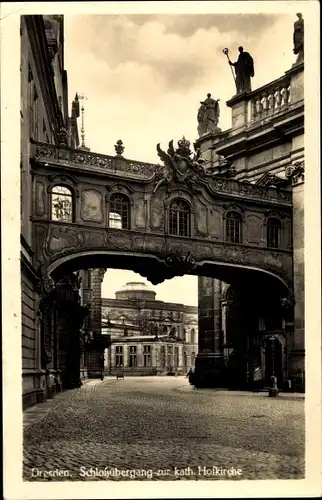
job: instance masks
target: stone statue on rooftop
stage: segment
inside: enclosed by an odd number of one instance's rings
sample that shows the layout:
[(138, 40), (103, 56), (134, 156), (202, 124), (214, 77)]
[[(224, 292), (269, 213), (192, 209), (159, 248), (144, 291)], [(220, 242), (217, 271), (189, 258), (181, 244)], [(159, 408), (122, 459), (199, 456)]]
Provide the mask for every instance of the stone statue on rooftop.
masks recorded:
[(219, 103), (220, 98), (216, 100), (212, 98), (210, 93), (208, 93), (207, 97), (204, 101), (200, 101), (201, 106), (199, 108), (197, 117), (198, 123), (198, 132), (199, 136), (209, 132), (213, 132), (220, 131), (218, 127), (219, 118), (220, 114)]
[(304, 20), (301, 13), (297, 13), (298, 18), (296, 22), (295, 20), (294, 27), (293, 40), (294, 46), (293, 53), (298, 56), (295, 64), (297, 64), (303, 62), (304, 58)]
[(249, 53), (244, 51), (243, 47), (241, 46), (238, 48), (239, 54), (237, 61), (233, 63), (229, 58), (228, 53), (228, 49), (224, 49), (223, 53), (227, 56), (229, 65), (235, 67), (235, 81), (237, 94), (251, 91), (251, 77), (254, 77), (254, 64), (253, 59)]

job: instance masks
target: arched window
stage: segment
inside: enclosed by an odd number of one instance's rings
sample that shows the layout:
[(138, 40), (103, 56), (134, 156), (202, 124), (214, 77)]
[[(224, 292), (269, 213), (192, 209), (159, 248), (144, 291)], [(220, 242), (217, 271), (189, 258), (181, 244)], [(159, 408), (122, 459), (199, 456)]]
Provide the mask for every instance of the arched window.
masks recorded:
[(280, 240), (280, 235), (281, 223), (279, 219), (272, 217), (267, 220), (267, 246), (270, 248), (279, 248)]
[(195, 356), (196, 358), (195, 352), (192, 352), (191, 355), (191, 367), (194, 368), (195, 364)]
[(191, 330), (191, 343), (194, 344), (196, 343), (195, 329), (193, 327)]
[(118, 194), (113, 194), (110, 198), (109, 221), (109, 227), (114, 228), (130, 229), (130, 202), (126, 195), (116, 193)]
[(163, 325), (162, 332), (163, 334), (167, 334), (167, 330), (168, 332), (166, 324), (164, 327)]
[(241, 215), (237, 212), (232, 211), (227, 213), (226, 218), (226, 241), (232, 243), (241, 243), (242, 235), (242, 219)]
[(171, 203), (169, 213), (169, 234), (173, 235), (182, 236), (190, 236), (190, 210), (189, 206), (185, 201), (181, 200), (176, 200)]
[(67, 222), (73, 222), (73, 196), (71, 191), (67, 187), (56, 185), (58, 186), (53, 187), (51, 194), (51, 220), (57, 220)]

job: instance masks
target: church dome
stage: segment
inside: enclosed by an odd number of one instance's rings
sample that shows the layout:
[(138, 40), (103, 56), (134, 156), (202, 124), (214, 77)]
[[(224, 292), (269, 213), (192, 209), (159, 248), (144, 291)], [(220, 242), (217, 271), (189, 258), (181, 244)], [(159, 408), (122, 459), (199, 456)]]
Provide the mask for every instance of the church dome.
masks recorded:
[(119, 300), (155, 300), (156, 292), (151, 289), (143, 282), (128, 282), (119, 290), (115, 294), (115, 298)]

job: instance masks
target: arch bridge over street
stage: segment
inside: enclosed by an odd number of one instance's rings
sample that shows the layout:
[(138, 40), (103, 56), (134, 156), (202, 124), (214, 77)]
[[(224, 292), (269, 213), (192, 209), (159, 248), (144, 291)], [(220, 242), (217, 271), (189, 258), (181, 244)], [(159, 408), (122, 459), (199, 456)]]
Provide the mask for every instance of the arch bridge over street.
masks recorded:
[(233, 179), (233, 167), (224, 164), (218, 172), (210, 172), (203, 168), (197, 153), (193, 158), (188, 143), (184, 138), (175, 150), (171, 141), (168, 153), (163, 153), (158, 144), (158, 150), (163, 162), (163, 166), (127, 160), (120, 155), (114, 157), (40, 143), (32, 143), (31, 164), (33, 176), (33, 235), (35, 246), (34, 265), (43, 277), (54, 278), (68, 271), (96, 267), (132, 268), (155, 284), (183, 274), (210, 275), (229, 282), (238, 280), (247, 272), (263, 279), (275, 279), (288, 290), (292, 290), (292, 193), (286, 189), (260, 186)]
[[(198, 150), (193, 154), (190, 149), (190, 143), (184, 137), (175, 148), (171, 140), (166, 153), (158, 144), (156, 149), (163, 165), (150, 164), (126, 159), (120, 153), (113, 157), (82, 150), (68, 148), (63, 133), (60, 146), (34, 142), (31, 146), (31, 165), (33, 181), (33, 214), (34, 266), (42, 279), (44, 297), (54, 287), (54, 283), (76, 271), (92, 268), (112, 268), (129, 269), (139, 273), (155, 285), (173, 277), (189, 274), (211, 278), (199, 282), (199, 352), (196, 367), (212, 364), (216, 359), (216, 371), (220, 364), (217, 358), (224, 340), (214, 339), (213, 323), (216, 315), (213, 305), (213, 277), (241, 289), (250, 288), (272, 304), (292, 303), (293, 254), (292, 249), (292, 193), (284, 188), (268, 187), (235, 180), (235, 172), (232, 164), (222, 163), (218, 168), (206, 169)], [(92, 359), (99, 357), (99, 343), (92, 350)]]

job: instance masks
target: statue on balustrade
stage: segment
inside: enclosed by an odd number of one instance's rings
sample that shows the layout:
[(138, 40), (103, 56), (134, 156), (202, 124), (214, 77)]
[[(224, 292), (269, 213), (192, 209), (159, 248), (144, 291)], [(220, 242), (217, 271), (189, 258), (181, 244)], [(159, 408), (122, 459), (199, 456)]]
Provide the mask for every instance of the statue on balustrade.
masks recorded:
[[(236, 76), (235, 81), (237, 94), (251, 91), (251, 77), (254, 77), (254, 64), (253, 59), (249, 53), (244, 51), (243, 47), (240, 46), (238, 49), (239, 51), (239, 55), (237, 60), (234, 64), (229, 58), (228, 59), (229, 65), (234, 67)], [(228, 58), (228, 50), (226, 54)]]
[(296, 14), (298, 18), (297, 20), (294, 24), (294, 29), (293, 40), (294, 46), (293, 53), (298, 56), (297, 57), (296, 64), (303, 62), (304, 58), (304, 20), (301, 13)]
[(198, 131), (199, 137), (208, 132), (212, 132), (221, 131), (218, 127), (219, 117), (220, 114), (219, 103), (220, 98), (216, 100), (212, 98), (210, 93), (208, 93), (207, 97), (204, 101), (200, 101), (201, 106), (199, 108), (197, 117), (198, 123)]

